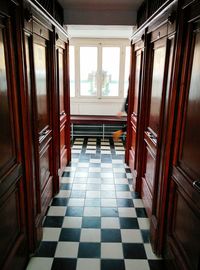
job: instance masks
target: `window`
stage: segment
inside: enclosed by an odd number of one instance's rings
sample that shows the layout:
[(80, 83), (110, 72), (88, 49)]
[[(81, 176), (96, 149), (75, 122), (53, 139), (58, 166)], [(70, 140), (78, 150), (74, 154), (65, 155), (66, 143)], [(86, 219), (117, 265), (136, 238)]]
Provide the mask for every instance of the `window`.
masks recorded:
[(102, 50), (102, 67), (101, 86), (101, 92), (102, 96), (118, 96), (119, 94), (119, 77), (120, 57), (120, 48), (118, 47), (103, 47)]
[(80, 47), (80, 95), (83, 96), (96, 96), (97, 94), (97, 47)]
[(71, 97), (75, 97), (75, 57), (74, 46), (69, 46), (69, 55), (70, 61), (69, 65), (70, 73), (70, 95)]
[(130, 46), (126, 46), (125, 57), (125, 66), (124, 81), (124, 97), (128, 96), (127, 95), (129, 85), (129, 81), (130, 67), (130, 56), (131, 58), (130, 51)]
[(99, 40), (81, 40), (75, 41), (70, 46), (69, 54), (70, 52), (70, 96), (78, 98), (93, 98), (99, 99), (104, 98), (123, 98), (127, 95), (130, 60), (130, 52), (129, 41), (108, 40), (99, 42)]

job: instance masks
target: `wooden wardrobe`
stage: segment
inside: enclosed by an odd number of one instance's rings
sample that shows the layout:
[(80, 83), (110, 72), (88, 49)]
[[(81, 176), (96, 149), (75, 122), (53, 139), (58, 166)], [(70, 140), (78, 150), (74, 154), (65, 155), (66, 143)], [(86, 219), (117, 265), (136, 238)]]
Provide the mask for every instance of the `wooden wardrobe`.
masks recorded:
[(0, 159), (0, 211), (2, 219), (0, 227), (0, 269), (24, 269), (30, 255), (34, 252), (42, 238), (42, 222), (52, 197), (59, 192), (60, 179), (63, 169), (71, 159), (70, 145), (70, 118), (68, 58), (68, 37), (64, 28), (35, 1), (15, 1), (9, 0), (0, 2), (0, 118), (3, 126), (0, 135), (1, 154)]
[[(199, 28), (200, 16), (200, 6), (198, 1), (168, 1), (145, 21), (132, 37), (132, 57), (127, 140), (126, 159), (132, 171), (135, 190), (141, 195), (147, 214), (150, 219), (150, 240), (155, 253), (165, 258), (169, 269), (178, 269), (197, 270), (200, 266), (200, 197), (199, 166), (200, 162), (199, 133), (200, 110), (199, 103), (200, 84), (199, 80), (200, 74), (199, 60), (200, 56)], [(150, 13), (156, 1), (148, 6)]]

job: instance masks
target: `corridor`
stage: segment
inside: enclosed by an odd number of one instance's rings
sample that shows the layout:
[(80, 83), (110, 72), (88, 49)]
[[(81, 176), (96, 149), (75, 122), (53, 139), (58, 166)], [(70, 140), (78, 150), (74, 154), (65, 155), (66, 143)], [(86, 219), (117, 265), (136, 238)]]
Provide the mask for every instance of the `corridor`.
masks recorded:
[(45, 270), (60, 270), (64, 269), (71, 270), (154, 270), (164, 269), (161, 261), (152, 252), (149, 240), (149, 222), (142, 202), (132, 188), (132, 176), (129, 168), (124, 163), (124, 145), (122, 141), (114, 143), (112, 139), (80, 138), (75, 138), (72, 148), (72, 160), (71, 165), (65, 168), (61, 182), (61, 189), (58, 195), (52, 200), (43, 223), (43, 239), (35, 255), (30, 261), (26, 270), (36, 270), (40, 269)]

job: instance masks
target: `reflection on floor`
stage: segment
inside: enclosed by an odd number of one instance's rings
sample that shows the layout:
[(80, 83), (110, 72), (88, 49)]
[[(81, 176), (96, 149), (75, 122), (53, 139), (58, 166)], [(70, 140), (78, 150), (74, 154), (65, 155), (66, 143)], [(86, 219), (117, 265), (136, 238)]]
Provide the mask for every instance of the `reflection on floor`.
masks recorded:
[(111, 139), (76, 138), (72, 148), (72, 161), (70, 166), (66, 167), (61, 180), (61, 188), (60, 192), (52, 201), (43, 224), (44, 228), (43, 240), (35, 256), (31, 259), (27, 268), (29, 270), (60, 270), (64, 269), (69, 270), (146, 270), (148, 269), (155, 270), (163, 269), (162, 260), (159, 260), (152, 252), (149, 242), (149, 222), (142, 202), (132, 188), (132, 176), (130, 170), (124, 163), (124, 146), (122, 142), (115, 142)]

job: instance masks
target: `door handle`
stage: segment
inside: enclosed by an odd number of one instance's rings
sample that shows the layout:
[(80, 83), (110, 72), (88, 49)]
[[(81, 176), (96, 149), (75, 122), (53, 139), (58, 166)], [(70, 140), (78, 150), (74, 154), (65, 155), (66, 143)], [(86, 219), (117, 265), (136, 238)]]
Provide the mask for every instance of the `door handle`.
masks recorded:
[(48, 129), (43, 131), (40, 133), (40, 136), (44, 136), (50, 131)]
[(193, 183), (193, 187), (199, 192), (200, 192), (200, 181), (196, 180), (198, 181), (194, 181)]
[(155, 135), (152, 133), (148, 131), (145, 133), (150, 137), (148, 138), (155, 139), (156, 139)]

